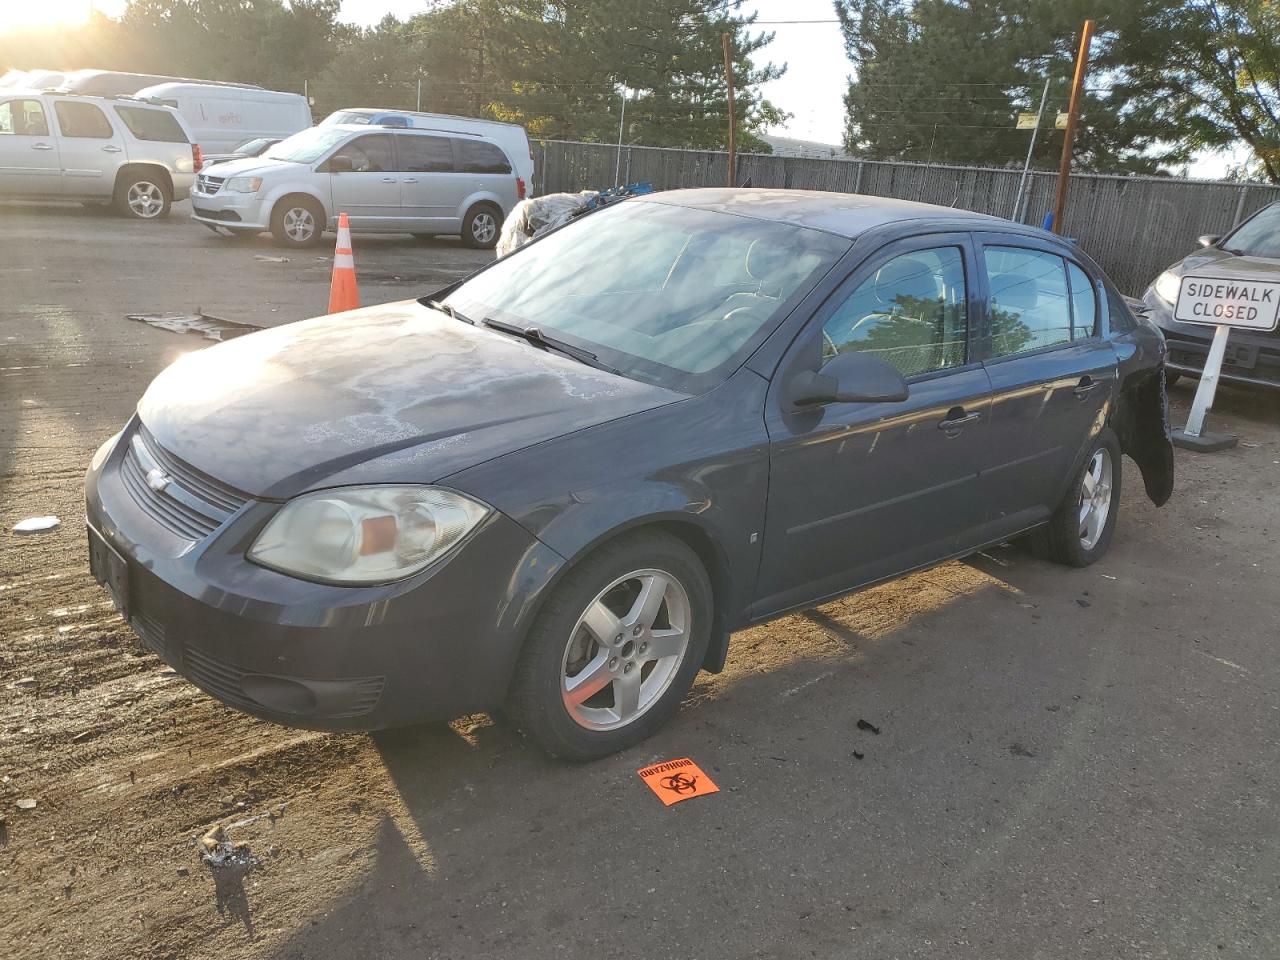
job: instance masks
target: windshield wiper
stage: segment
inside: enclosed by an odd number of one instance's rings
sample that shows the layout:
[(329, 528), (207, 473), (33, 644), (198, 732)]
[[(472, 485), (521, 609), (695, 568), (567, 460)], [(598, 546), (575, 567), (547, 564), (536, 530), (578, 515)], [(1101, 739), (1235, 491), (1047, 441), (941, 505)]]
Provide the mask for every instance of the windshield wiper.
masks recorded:
[(534, 345), (559, 352), (590, 366), (617, 374), (617, 370), (602, 363), (594, 353), (547, 335), (535, 326), (521, 326), (489, 318), (481, 319), (482, 325), (522, 338)]
[(462, 313), (452, 306), (437, 300), (429, 300), (425, 302), (429, 307), (445, 313), (453, 318), (474, 326), (476, 322)]

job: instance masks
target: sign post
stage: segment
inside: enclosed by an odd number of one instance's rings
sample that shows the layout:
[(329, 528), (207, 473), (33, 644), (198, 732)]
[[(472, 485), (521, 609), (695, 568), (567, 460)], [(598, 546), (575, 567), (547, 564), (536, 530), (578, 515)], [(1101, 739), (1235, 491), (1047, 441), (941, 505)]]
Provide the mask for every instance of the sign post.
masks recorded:
[(1266, 278), (1231, 269), (1229, 262), (1215, 266), (1221, 276), (1186, 276), (1182, 279), (1173, 317), (1180, 322), (1215, 326), (1215, 331), (1203, 368), (1191, 411), (1184, 428), (1172, 430), (1172, 443), (1183, 448), (1211, 452), (1235, 446), (1238, 440), (1234, 435), (1206, 433), (1203, 429), (1206, 414), (1212, 407), (1232, 328), (1273, 331), (1280, 319), (1280, 280)]

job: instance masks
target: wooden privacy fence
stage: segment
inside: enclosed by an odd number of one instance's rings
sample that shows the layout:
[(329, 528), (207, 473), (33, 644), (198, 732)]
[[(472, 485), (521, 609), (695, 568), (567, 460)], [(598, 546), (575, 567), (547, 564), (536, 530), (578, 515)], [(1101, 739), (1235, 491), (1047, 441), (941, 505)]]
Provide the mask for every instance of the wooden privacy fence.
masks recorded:
[[(1081, 174), (1073, 177), (1065, 217), (1065, 232), (1106, 270), (1124, 293), (1136, 296), (1166, 267), (1194, 249), (1199, 235), (1225, 233), (1233, 224), (1263, 206), (1280, 199), (1280, 187), (1254, 183), (1246, 184), (1151, 177)], [(992, 214), (1038, 225), (1052, 208), (1057, 172), (1033, 172), (1016, 217), (1013, 209), (1022, 170), (927, 164), (740, 154), (737, 158), (737, 183), (755, 186), (834, 191), (920, 201)], [(724, 152), (633, 146), (617, 146), (560, 141), (536, 141), (535, 193), (601, 189), (621, 183), (648, 181), (659, 189), (725, 185), (727, 156)]]

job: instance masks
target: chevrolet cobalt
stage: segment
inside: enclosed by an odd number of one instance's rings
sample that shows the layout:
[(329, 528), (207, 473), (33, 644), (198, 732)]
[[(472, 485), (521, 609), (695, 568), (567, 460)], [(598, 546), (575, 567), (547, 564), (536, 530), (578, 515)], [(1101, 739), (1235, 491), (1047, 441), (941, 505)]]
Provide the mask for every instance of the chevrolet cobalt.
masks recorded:
[(1174, 485), (1163, 381), (1164, 341), (1077, 248), (1037, 229), (946, 208), (852, 195), (747, 189), (679, 191), (626, 200), (572, 222), (433, 296), (280, 326), (185, 356), (151, 383), (129, 424), (95, 454), (85, 481), (91, 569), (147, 646), (203, 690), (233, 707), (285, 724), (326, 729), (373, 729), (502, 708), (511, 721), (555, 756), (588, 760), (636, 744), (673, 716), (698, 671), (724, 665), (732, 630), (1024, 534), (1048, 559), (1083, 567), (1108, 551), (1119, 509), (1123, 453), (1136, 462), (1151, 500), (1165, 503)]

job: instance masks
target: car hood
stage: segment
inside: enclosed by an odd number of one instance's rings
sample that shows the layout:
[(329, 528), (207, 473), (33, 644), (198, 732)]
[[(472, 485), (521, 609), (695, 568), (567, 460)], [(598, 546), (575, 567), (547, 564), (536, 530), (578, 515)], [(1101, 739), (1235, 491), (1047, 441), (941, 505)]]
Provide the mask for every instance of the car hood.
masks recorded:
[(258, 176), (264, 176), (285, 171), (296, 171), (301, 168), (310, 169), (307, 165), (288, 161), (272, 159), (261, 157), (243, 157), (236, 159), (216, 162), (216, 174), (223, 177), (253, 175)]
[(276, 327), (186, 355), (157, 376), (139, 403), (140, 420), (164, 449), (203, 472), (253, 497), (285, 498), (316, 487), (369, 482), (432, 482), (478, 463), (574, 431), (684, 398), (683, 394), (611, 374), (485, 328), (475, 327), (409, 300)]
[(1169, 272), (1179, 277), (1189, 274), (1203, 272), (1220, 265), (1229, 269), (1232, 274), (1272, 275), (1280, 279), (1280, 260), (1263, 257), (1233, 254), (1219, 248), (1207, 248), (1190, 254), (1169, 268)]

